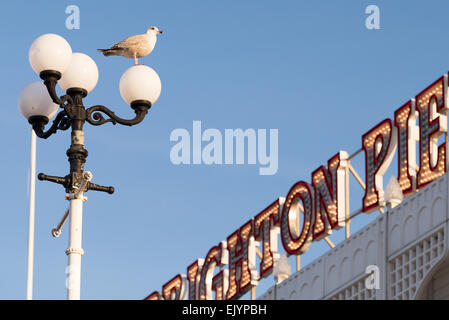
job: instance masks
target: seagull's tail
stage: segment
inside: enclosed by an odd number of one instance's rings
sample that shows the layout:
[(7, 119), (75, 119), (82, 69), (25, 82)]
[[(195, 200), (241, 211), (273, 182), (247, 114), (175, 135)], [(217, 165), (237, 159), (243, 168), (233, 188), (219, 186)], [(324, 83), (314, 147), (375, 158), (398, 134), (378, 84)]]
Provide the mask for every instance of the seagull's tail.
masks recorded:
[(97, 49), (98, 51), (103, 53), (104, 56), (118, 55), (119, 54), (118, 51), (120, 50), (114, 49)]

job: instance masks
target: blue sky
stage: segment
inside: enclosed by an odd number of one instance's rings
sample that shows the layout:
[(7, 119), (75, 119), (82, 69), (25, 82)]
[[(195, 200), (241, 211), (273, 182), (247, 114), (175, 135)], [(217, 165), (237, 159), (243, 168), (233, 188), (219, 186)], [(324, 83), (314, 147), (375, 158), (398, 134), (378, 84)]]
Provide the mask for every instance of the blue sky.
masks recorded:
[[(285, 196), (291, 186), (299, 180), (310, 181), (311, 172), (340, 150), (352, 152), (360, 148), (362, 135), (383, 119), (392, 118), (395, 110), (449, 70), (448, 1), (244, 1), (130, 1), (122, 2), (98, 1), (11, 1), (2, 3), (0, 13), (2, 45), (0, 56), (2, 63), (0, 125), (3, 146), (0, 224), (0, 299), (25, 299), (28, 219), (27, 183), (30, 127), (17, 110), (17, 95), (26, 84), (39, 79), (28, 63), (28, 49), (35, 38), (45, 33), (56, 33), (68, 39), (74, 52), (84, 52), (96, 61), (100, 74), (98, 85), (85, 100), (85, 105), (104, 104), (125, 118), (133, 113), (120, 96), (118, 85), (121, 74), (132, 65), (132, 60), (116, 57), (104, 57), (95, 49), (107, 47), (131, 35), (142, 33), (153, 24), (164, 30), (152, 54), (139, 61), (157, 70), (162, 82), (162, 94), (143, 123), (131, 128), (109, 124), (98, 127), (86, 126), (87, 170), (92, 171), (96, 183), (115, 186), (115, 195), (90, 192), (84, 209), (83, 230), (82, 299), (141, 299), (184, 270), (193, 262), (280, 196)], [(201, 120), (204, 128), (279, 129), (279, 170), (274, 176), (259, 176), (258, 165), (173, 165), (170, 161), (170, 133), (179, 127), (191, 131), (193, 120)], [(58, 222), (68, 205), (62, 187), (46, 182), (37, 182), (34, 298), (39, 299), (66, 299), (65, 272), (67, 261), (68, 230), (66, 225), (60, 238), (51, 238), (50, 231)], [(69, 132), (59, 132), (47, 140), (38, 140), (37, 172), (64, 176), (69, 169), (65, 153), (70, 143)], [(81, 29), (67, 31), (65, 8), (73, 3), (80, 7)], [(372, 4), (379, 5), (381, 30), (367, 30), (365, 8)], [(308, 263), (329, 249), (325, 241), (313, 244), (301, 261)], [(351, 210), (361, 207), (361, 193), (352, 182)], [(351, 226), (355, 231), (377, 216), (373, 214), (360, 216)], [(257, 289), (258, 296), (274, 283), (269, 277)], [(336, 243), (340, 241), (342, 232), (330, 236)]]

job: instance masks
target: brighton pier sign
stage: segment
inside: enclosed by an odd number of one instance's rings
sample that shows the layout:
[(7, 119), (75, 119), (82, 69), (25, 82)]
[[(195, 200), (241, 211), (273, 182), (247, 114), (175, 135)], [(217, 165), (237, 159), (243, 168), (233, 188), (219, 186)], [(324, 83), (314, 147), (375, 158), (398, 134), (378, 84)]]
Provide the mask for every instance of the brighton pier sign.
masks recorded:
[[(224, 300), (237, 299), (257, 285), (259, 280), (270, 275), (280, 256), (278, 249), (278, 237), (280, 236), (282, 246), (289, 255), (300, 255), (306, 251), (312, 242), (322, 239), (336, 229), (344, 227), (349, 218), (347, 207), (349, 205), (348, 172), (350, 157), (347, 152), (340, 151), (331, 158), (325, 166), (318, 167), (311, 175), (311, 182), (299, 181), (291, 187), (285, 198), (279, 198), (228, 236), (226, 241), (222, 241), (210, 249), (204, 259), (198, 259), (187, 267), (186, 274), (179, 274), (163, 285), (162, 290), (151, 293), (144, 299), (151, 300), (211, 299)], [(397, 179), (404, 195), (408, 195), (418, 190), (445, 173), (448, 167), (448, 141), (439, 142), (439, 137), (447, 133), (448, 89), (448, 74), (440, 78), (415, 97), (395, 111), (394, 120), (386, 119), (375, 126), (363, 135), (361, 148), (365, 156), (365, 193), (362, 200), (361, 212), (368, 213), (381, 209), (385, 204), (383, 185), (383, 176), (390, 165), (397, 150)], [(296, 221), (300, 216), (302, 228)], [(257, 255), (260, 261), (257, 266)]]

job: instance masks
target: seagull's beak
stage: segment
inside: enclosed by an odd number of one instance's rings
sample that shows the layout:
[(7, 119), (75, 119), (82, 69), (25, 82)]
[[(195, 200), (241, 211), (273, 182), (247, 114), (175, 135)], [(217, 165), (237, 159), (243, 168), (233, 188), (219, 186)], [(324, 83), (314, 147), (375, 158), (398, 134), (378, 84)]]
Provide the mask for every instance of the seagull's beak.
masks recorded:
[(161, 34), (164, 32), (161, 30), (159, 30), (158, 33)]

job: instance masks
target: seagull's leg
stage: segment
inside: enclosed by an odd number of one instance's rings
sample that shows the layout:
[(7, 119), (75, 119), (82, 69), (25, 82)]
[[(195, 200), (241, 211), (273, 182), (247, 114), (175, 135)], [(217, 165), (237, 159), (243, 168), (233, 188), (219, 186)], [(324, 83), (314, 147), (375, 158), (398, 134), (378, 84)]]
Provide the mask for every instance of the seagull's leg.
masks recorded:
[(135, 52), (134, 55), (134, 62), (136, 66), (138, 64), (138, 60)]

